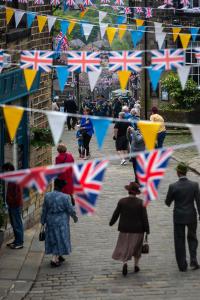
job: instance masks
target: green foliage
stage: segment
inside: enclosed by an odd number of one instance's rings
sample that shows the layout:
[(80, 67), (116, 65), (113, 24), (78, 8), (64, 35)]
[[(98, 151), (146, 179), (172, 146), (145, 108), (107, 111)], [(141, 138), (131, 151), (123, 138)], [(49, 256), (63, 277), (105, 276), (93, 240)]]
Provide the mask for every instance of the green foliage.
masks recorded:
[(198, 89), (197, 83), (193, 80), (191, 78), (187, 81), (186, 85), (185, 90), (182, 90), (180, 81), (179, 80), (178, 75), (172, 72), (170, 72), (166, 77), (161, 80), (161, 85), (162, 89), (164, 89), (168, 92), (170, 97), (176, 102), (170, 106), (172, 107), (170, 108), (181, 109), (191, 109), (195, 107), (196, 105), (200, 104), (200, 92)]
[(5, 212), (5, 208), (4, 204), (3, 199), (4, 198), (0, 197), (0, 228), (4, 226), (5, 222), (6, 215)]
[(35, 147), (46, 147), (52, 145), (54, 145), (53, 138), (52, 140), (52, 135), (50, 129), (46, 128), (33, 128), (33, 126), (30, 130), (31, 133), (30, 138), (30, 144)]

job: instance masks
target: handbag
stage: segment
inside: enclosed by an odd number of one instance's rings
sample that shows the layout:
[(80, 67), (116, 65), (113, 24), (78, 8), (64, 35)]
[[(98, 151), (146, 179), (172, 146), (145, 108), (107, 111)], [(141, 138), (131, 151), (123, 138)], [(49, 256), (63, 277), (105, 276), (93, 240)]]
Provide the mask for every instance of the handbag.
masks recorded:
[(148, 254), (149, 252), (149, 247), (147, 235), (146, 233), (143, 243), (142, 248), (142, 253), (144, 254)]
[(40, 230), (39, 237), (39, 241), (45, 241), (45, 227), (46, 226), (42, 225)]

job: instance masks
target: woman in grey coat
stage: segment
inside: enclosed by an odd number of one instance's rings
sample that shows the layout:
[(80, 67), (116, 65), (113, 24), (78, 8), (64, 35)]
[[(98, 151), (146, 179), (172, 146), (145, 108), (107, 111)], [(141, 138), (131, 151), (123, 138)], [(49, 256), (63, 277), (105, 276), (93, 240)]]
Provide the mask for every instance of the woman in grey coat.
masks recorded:
[(64, 185), (66, 185), (66, 181), (62, 180), (56, 179), (54, 183), (54, 191), (46, 194), (44, 200), (41, 218), (41, 223), (44, 227), (45, 224), (45, 254), (52, 254), (53, 256), (51, 262), (51, 267), (57, 267), (65, 260), (61, 255), (69, 255), (71, 251), (70, 230), (69, 219), (71, 215), (75, 223), (78, 221), (75, 210), (71, 204), (71, 200), (70, 196), (63, 193), (61, 191)]

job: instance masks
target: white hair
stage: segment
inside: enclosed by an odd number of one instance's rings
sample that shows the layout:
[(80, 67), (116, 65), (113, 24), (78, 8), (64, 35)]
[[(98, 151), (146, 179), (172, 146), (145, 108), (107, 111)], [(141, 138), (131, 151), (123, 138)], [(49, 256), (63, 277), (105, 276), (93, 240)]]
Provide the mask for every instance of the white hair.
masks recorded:
[(129, 110), (128, 106), (123, 106), (122, 109), (123, 112), (128, 112)]
[(138, 112), (139, 111), (135, 108), (132, 108), (130, 112), (132, 115), (136, 115)]

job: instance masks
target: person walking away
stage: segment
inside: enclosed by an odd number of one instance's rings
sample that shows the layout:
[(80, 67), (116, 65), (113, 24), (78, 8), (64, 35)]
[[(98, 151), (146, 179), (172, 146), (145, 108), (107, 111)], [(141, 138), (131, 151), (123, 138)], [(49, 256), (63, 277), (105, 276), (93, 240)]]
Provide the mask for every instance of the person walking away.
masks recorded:
[(137, 114), (140, 118), (140, 113), (141, 107), (140, 100), (137, 100), (134, 105), (134, 107), (137, 111)]
[[(71, 98), (69, 99), (64, 101), (64, 112), (75, 114), (77, 113), (78, 109), (76, 103), (73, 98)], [(73, 116), (67, 116), (67, 122), (68, 130), (75, 129), (75, 126), (77, 122), (77, 118)], [(72, 123), (71, 121), (72, 119)]]
[(128, 271), (128, 267), (127, 262), (133, 258), (134, 256), (135, 264), (134, 270), (136, 273), (140, 271), (139, 264), (139, 260), (140, 260), (143, 242), (144, 237), (144, 233), (149, 234), (150, 232), (148, 218), (146, 209), (143, 205), (143, 201), (136, 196), (140, 194), (139, 184), (130, 181), (129, 185), (126, 185), (125, 188), (128, 192), (129, 195), (127, 197), (120, 199), (114, 212), (109, 224), (111, 226), (119, 219), (118, 230), (119, 234), (115, 250), (114, 251), (112, 257), (114, 260), (118, 260), (123, 262), (122, 275), (126, 276)]
[(71, 216), (75, 223), (78, 221), (75, 210), (71, 204), (70, 196), (62, 193), (62, 191), (66, 184), (65, 180), (55, 179), (54, 186), (54, 191), (46, 193), (44, 200), (41, 217), (41, 223), (45, 228), (45, 254), (52, 254), (51, 267), (59, 267), (64, 260), (63, 255), (69, 255), (71, 252), (70, 227), (69, 220)]
[[(13, 182), (7, 182), (9, 183), (5, 183), (6, 197), (5, 195), (6, 202), (8, 206), (8, 211), (10, 222), (11, 225), (13, 230), (14, 236), (14, 240), (6, 245), (12, 249), (19, 249), (23, 248), (24, 238), (24, 231), (22, 217), (23, 201), (21, 188), (15, 183)], [(9, 161), (2, 166), (2, 168), (3, 172), (7, 172), (14, 171), (15, 169), (13, 165)]]
[[(62, 192), (68, 195), (70, 195), (72, 204), (75, 205), (74, 199), (73, 196), (74, 190), (73, 188), (72, 167), (68, 167), (66, 171), (58, 176), (58, 179), (63, 180), (64, 180), (67, 182), (65, 186), (63, 187)], [(58, 154), (55, 159), (55, 164), (61, 164), (70, 163), (74, 163), (74, 158), (71, 153), (67, 152), (67, 148), (66, 145), (61, 143), (57, 147)]]
[(121, 102), (119, 98), (115, 98), (117, 99), (114, 99), (113, 108), (113, 114), (114, 118), (118, 118), (119, 113), (121, 112), (122, 106)]
[(166, 129), (164, 124), (164, 120), (162, 116), (158, 114), (158, 110), (157, 107), (152, 107), (152, 113), (150, 117), (150, 121), (154, 122), (158, 122), (161, 123), (160, 129), (157, 136), (157, 148), (162, 148), (163, 146), (164, 140), (166, 136)]
[(60, 98), (57, 96), (56, 95), (52, 101), (52, 111), (60, 111), (60, 108), (57, 102), (57, 100)]
[(136, 126), (137, 123), (140, 119), (139, 115), (137, 113), (137, 109), (133, 108), (132, 108), (130, 112), (130, 118), (128, 119), (132, 124), (133, 128), (134, 126), (136, 130), (137, 124)]
[(80, 125), (81, 126), (80, 129), (82, 133), (83, 139), (83, 151), (82, 156), (85, 160), (90, 158), (90, 151), (89, 146), (92, 136), (94, 133), (94, 131), (92, 123), (90, 118), (87, 116), (91, 114), (91, 113), (90, 109), (86, 108), (84, 111), (84, 116), (81, 118)]
[[(121, 122), (119, 121), (115, 123), (114, 128), (114, 134), (113, 138), (115, 141), (116, 150), (118, 153), (121, 159), (121, 165), (126, 165), (127, 163), (125, 157), (128, 152), (128, 145), (127, 130), (129, 126), (131, 126), (130, 122)], [(124, 112), (120, 112), (119, 115), (119, 119), (121, 120), (125, 120), (125, 114)]]
[(183, 272), (187, 271), (187, 266), (185, 242), (185, 228), (187, 228), (187, 238), (190, 256), (190, 265), (194, 271), (200, 267), (197, 260), (197, 252), (198, 242), (196, 233), (197, 227), (197, 214), (195, 206), (195, 202), (198, 212), (199, 217), (200, 215), (200, 192), (198, 183), (191, 181), (186, 177), (188, 169), (187, 165), (182, 162), (177, 165), (176, 169), (179, 180), (174, 183), (169, 185), (165, 203), (169, 207), (174, 200), (174, 211), (173, 215), (174, 231), (175, 255), (179, 270)]
[(122, 107), (122, 112), (126, 113), (125, 114), (125, 119), (127, 119), (128, 120), (131, 116), (131, 114), (130, 114), (128, 106), (126, 106), (126, 105)]
[(76, 134), (76, 138), (78, 143), (78, 147), (79, 157), (82, 158), (83, 158), (83, 152), (84, 148), (83, 143), (83, 138), (82, 131), (80, 129), (80, 125), (77, 125), (78, 130), (77, 130)]

